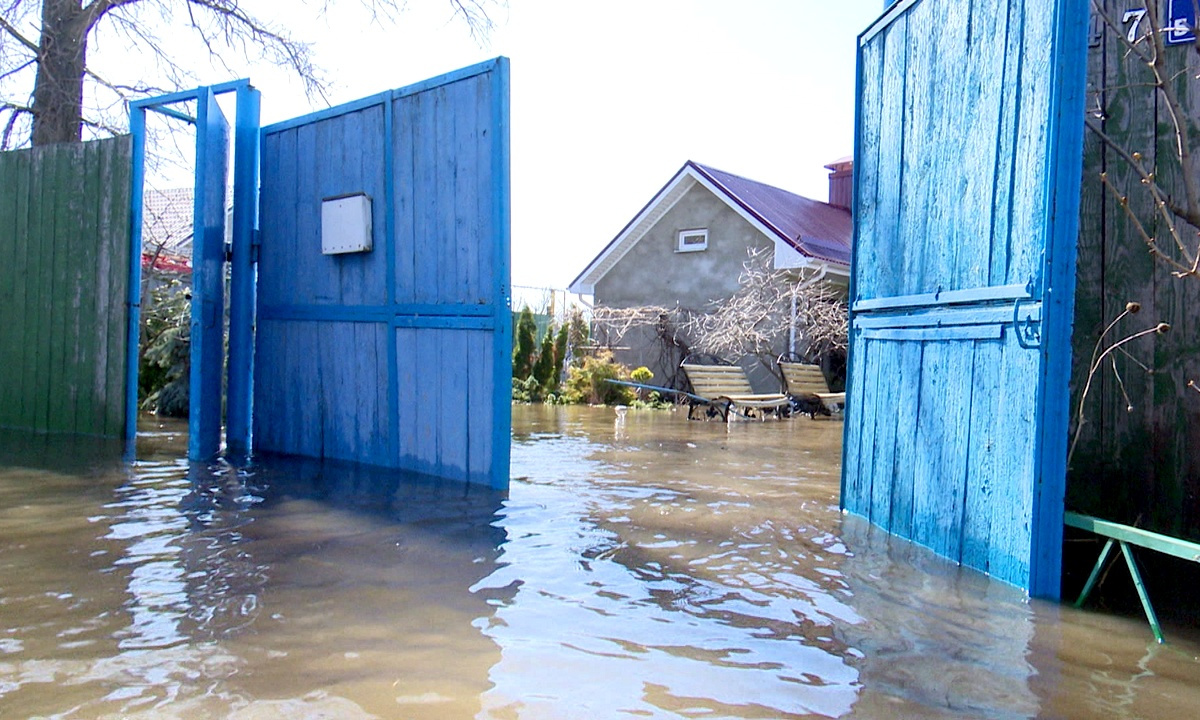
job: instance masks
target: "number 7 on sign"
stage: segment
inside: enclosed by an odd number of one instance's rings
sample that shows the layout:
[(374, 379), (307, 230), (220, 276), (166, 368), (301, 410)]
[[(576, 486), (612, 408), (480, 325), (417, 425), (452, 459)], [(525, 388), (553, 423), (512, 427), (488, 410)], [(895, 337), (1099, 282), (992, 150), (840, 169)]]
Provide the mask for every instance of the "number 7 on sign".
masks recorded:
[(1127, 10), (1122, 17), (1123, 24), (1132, 22), (1127, 33), (1127, 41), (1132, 44), (1137, 42), (1139, 27), (1147, 12), (1145, 8)]

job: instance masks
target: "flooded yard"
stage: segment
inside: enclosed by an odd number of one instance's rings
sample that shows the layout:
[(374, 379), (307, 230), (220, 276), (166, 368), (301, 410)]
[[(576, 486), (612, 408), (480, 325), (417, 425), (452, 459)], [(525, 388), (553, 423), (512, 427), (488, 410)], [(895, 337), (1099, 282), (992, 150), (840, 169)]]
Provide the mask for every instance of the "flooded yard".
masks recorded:
[(1173, 718), (1196, 717), (1200, 703), (1200, 644), (1192, 628), (1167, 626), (1168, 645), (1156, 646), (1144, 621), (1025, 599), (1021, 592), (880, 533), (838, 511), (840, 421), (687, 422), (683, 413), (536, 406), (514, 408), (513, 485), (506, 495), (341, 465), (275, 460), (245, 468), (182, 462), (186, 443), (174, 426), (146, 433), (137, 465), (120, 463), (119, 448), (103, 443), (0, 433), (0, 718), (788, 718)]

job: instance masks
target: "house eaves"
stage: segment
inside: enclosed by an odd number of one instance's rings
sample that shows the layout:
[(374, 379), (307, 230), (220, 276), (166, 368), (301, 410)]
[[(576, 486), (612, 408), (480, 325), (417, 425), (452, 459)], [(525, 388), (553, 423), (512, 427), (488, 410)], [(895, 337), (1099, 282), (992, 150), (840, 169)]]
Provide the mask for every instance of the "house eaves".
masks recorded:
[(698, 176), (686, 165), (673, 176), (615, 237), (567, 287), (570, 292), (578, 294), (593, 294), (596, 283), (623, 258), (670, 209), (695, 186)]
[(830, 272), (848, 275), (853, 228), (851, 215), (847, 209), (803, 197), (782, 189), (695, 163), (691, 163), (715, 185), (721, 188), (722, 194), (766, 235), (799, 253), (808, 265), (827, 267)]
[[(827, 240), (802, 232), (803, 228), (787, 220), (788, 213), (781, 212), (780, 205), (801, 201), (839, 212), (836, 208), (708, 167), (689, 160), (568, 286), (569, 291), (578, 294), (594, 294), (595, 286), (650, 230), (680, 199), (697, 184), (702, 185), (725, 203), (759, 231), (775, 242), (777, 267), (820, 269), (838, 275), (848, 276), (850, 222), (848, 212), (844, 218), (829, 216), (835, 220), (844, 220), (844, 227), (829, 231), (830, 235), (845, 234), (844, 243), (835, 239)], [(785, 254), (790, 256), (786, 263), (779, 263)], [(822, 231), (826, 230), (819, 221), (816, 225)]]

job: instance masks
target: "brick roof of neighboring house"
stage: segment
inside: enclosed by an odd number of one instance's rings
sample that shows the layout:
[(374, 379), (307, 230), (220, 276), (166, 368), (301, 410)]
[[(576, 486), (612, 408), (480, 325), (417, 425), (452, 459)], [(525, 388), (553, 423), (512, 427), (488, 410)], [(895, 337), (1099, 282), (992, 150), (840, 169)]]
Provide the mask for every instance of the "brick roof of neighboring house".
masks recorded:
[(193, 229), (194, 197), (193, 188), (188, 187), (165, 189), (147, 189), (143, 196), (143, 245), (149, 252), (161, 245), (164, 251), (171, 254), (190, 256), (190, 247)]
[(853, 225), (851, 214), (847, 209), (802, 197), (791, 192), (694, 162), (689, 160), (671, 179), (569, 285), (572, 292), (587, 294), (593, 292), (595, 283), (609, 271), (626, 252), (641, 239), (679, 198), (697, 184), (704, 185), (772, 239), (791, 247), (807, 261), (845, 275), (849, 270)]

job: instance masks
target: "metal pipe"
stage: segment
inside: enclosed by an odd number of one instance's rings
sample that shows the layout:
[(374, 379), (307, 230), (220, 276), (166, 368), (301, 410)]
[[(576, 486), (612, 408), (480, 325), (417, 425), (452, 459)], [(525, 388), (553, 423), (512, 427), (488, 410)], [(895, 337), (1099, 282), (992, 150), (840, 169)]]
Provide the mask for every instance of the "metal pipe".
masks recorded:
[(129, 283), (127, 294), (127, 342), (125, 420), (125, 459), (129, 461), (136, 459), (136, 442), (138, 407), (138, 385), (140, 330), (141, 274), (143, 199), (145, 170), (145, 112), (143, 108), (135, 106), (130, 109), (130, 130), (132, 137), (132, 151)]

